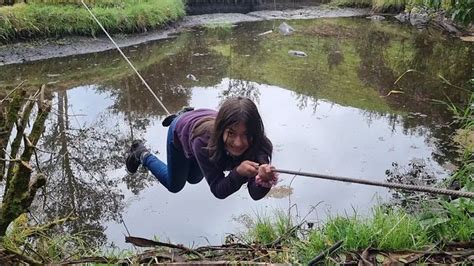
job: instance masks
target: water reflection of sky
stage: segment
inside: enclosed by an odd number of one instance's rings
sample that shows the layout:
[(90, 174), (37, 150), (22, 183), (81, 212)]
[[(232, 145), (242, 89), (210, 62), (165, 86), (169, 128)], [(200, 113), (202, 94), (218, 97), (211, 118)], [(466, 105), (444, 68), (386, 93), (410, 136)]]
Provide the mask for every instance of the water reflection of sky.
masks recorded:
[[(424, 136), (405, 135), (400, 125), (393, 128), (385, 117), (374, 118), (369, 122), (367, 116), (359, 109), (341, 106), (325, 101), (317, 101), (317, 107), (313, 108), (316, 103), (310, 101), (308, 107), (299, 109), (294, 92), (277, 87), (257, 84), (260, 91), (260, 98), (258, 106), (265, 123), (267, 134), (275, 146), (273, 163), (277, 168), (334, 175), (338, 175), (384, 181), (386, 169), (391, 169), (392, 161), (404, 166), (414, 159), (424, 159), (434, 170), (442, 172), (442, 168), (431, 160), (432, 147), (428, 146)], [(179, 194), (172, 194), (157, 183), (141, 192), (138, 196), (134, 196), (123, 187), (127, 204), (123, 217), (126, 224), (132, 235), (150, 238), (157, 235), (161, 240), (170, 240), (176, 243), (191, 244), (206, 244), (208, 239), (213, 244), (221, 243), (226, 233), (234, 232), (243, 226), (234, 220), (244, 214), (266, 213), (271, 214), (274, 209), (288, 210), (289, 198), (292, 204), (297, 204), (299, 215), (303, 216), (318, 202), (323, 202), (307, 219), (312, 220), (324, 219), (329, 211), (333, 214), (347, 212), (351, 213), (353, 208), (361, 213), (367, 212), (377, 201), (379, 197), (383, 199), (389, 195), (386, 189), (314, 179), (306, 177), (296, 177), (291, 183), (292, 176), (282, 175), (279, 186), (285, 185), (293, 187), (293, 193), (290, 197), (276, 198), (271, 197), (255, 202), (249, 197), (245, 187), (225, 200), (219, 200), (213, 197), (205, 180), (197, 185), (187, 185)], [(218, 85), (211, 88), (193, 87), (190, 104), (197, 108), (216, 108), (220, 100), (219, 96), (229, 82), (225, 80)], [(160, 121), (154, 121), (143, 135), (151, 149), (161, 151), (158, 158), (165, 159), (165, 141), (166, 129), (161, 126)], [(126, 247), (123, 237), (126, 232), (122, 224), (109, 223), (107, 233), (109, 240), (122, 247)], [(123, 176), (124, 168), (114, 171), (110, 175)], [(73, 107), (80, 98), (71, 97), (71, 103)], [(90, 90), (87, 100), (96, 97)], [(98, 110), (88, 109), (90, 115)]]
[[(413, 160), (422, 160), (441, 178), (445, 173), (438, 163), (450, 162), (453, 156), (445, 142), (450, 131), (442, 126), (449, 122), (450, 116), (443, 107), (433, 106), (430, 99), (443, 100), (446, 94), (455, 102), (466, 98), (433, 77), (440, 75), (461, 87), (469, 77), (469, 47), (456, 41), (448, 41), (404, 28), (392, 23), (376, 23), (363, 19), (326, 20), (292, 21), (298, 33), (290, 37), (273, 34), (254, 38), (272, 26), (266, 22), (242, 24), (232, 29), (198, 30), (181, 34), (176, 39), (149, 43), (125, 51), (151, 86), (172, 112), (187, 104), (195, 107), (216, 108), (224, 96), (242, 94), (256, 96), (268, 135), (274, 145), (274, 166), (283, 169), (370, 179), (382, 181), (394, 161), (403, 167)], [(220, 243), (226, 233), (234, 232), (242, 226), (234, 220), (243, 214), (270, 213), (276, 208), (287, 210), (290, 201), (298, 206), (299, 215), (304, 216), (314, 204), (324, 202), (307, 218), (311, 220), (324, 219), (330, 209), (332, 214), (356, 211), (366, 213), (377, 201), (377, 196), (385, 200), (390, 195), (386, 189), (320, 180), (304, 177), (281, 176), (279, 187), (292, 186), (291, 196), (269, 197), (257, 202), (251, 200), (245, 188), (224, 200), (214, 199), (206, 182), (187, 186), (179, 194), (171, 194), (155, 181), (143, 190), (136, 180), (124, 180), (125, 172), (120, 160), (131, 133), (137, 138), (144, 138), (152, 151), (162, 151), (158, 156), (164, 160), (166, 128), (161, 127), (163, 111), (115, 51), (1, 67), (0, 79), (10, 86), (20, 80), (30, 80), (32, 88), (60, 77), (61, 81), (50, 85), (57, 97), (54, 102), (57, 114), (51, 115), (44, 139), (50, 145), (44, 150), (54, 150), (58, 159), (50, 169), (49, 186), (57, 186), (47, 214), (50, 219), (61, 217), (79, 205), (77, 228), (98, 230), (105, 220), (108, 240), (126, 248), (123, 237), (126, 231), (115, 216), (125, 202), (123, 217), (132, 235), (150, 238), (154, 236), (177, 243), (192, 244)], [(310, 55), (304, 59), (290, 57), (287, 49), (302, 49)], [(393, 82), (408, 69), (424, 70), (424, 74), (409, 73), (394, 87)], [(67, 116), (59, 111), (64, 104), (68, 106)], [(386, 97), (392, 89), (405, 91)], [(192, 73), (199, 81), (185, 78)], [(124, 200), (116, 192), (116, 183)], [(70, 189), (64, 179), (74, 184)], [(47, 213), (40, 207), (36, 213)]]

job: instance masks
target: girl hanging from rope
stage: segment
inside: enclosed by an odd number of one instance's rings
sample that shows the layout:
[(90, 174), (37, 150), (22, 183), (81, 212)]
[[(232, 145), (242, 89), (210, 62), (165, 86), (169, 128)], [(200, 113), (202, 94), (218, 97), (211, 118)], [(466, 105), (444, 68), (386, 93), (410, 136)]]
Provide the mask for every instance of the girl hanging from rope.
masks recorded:
[[(223, 103), (218, 112), (208, 109), (188, 110), (176, 116), (169, 117), (162, 123), (169, 126), (167, 141), (167, 165), (150, 153), (141, 140), (135, 140), (132, 144), (126, 159), (126, 168), (129, 173), (136, 173), (140, 164), (152, 172), (155, 177), (171, 192), (176, 193), (183, 189), (186, 182), (193, 184), (200, 182), (205, 176), (211, 191), (218, 199), (223, 199), (239, 190), (243, 184), (247, 183), (249, 194), (255, 201), (263, 198), (277, 181), (276, 173), (272, 171), (273, 167), (269, 165), (272, 152), (272, 144), (265, 134), (262, 120), (256, 106), (250, 99), (241, 97), (229, 98)], [(230, 171), (226, 177), (224, 171)]]

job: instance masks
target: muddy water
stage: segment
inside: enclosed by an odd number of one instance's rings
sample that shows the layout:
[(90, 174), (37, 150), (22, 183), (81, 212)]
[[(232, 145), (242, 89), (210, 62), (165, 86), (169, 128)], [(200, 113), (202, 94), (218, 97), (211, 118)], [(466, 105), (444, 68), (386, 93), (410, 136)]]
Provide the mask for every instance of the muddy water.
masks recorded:
[[(274, 33), (259, 35), (279, 25), (278, 21), (246, 23), (224, 28), (203, 28), (183, 33), (172, 39), (126, 48), (126, 53), (170, 111), (175, 112), (185, 105), (216, 109), (220, 102), (229, 96), (244, 95), (255, 100), (263, 117), (267, 133), (275, 147), (273, 164), (279, 168), (384, 181), (387, 171), (397, 167), (408, 170), (413, 162), (423, 164), (426, 171), (437, 178), (446, 177), (455, 161), (454, 147), (450, 145), (450, 116), (442, 105), (434, 104), (432, 100), (445, 100), (446, 94), (454, 102), (466, 101), (467, 93), (441, 82), (440, 75), (457, 87), (464, 87), (472, 74), (472, 47), (448, 38), (417, 31), (391, 22), (373, 22), (362, 18), (288, 21), (297, 31), (292, 35), (284, 36)], [(8, 89), (22, 81), (31, 88), (47, 83), (54, 92), (54, 111), (50, 116), (42, 142), (42, 149), (53, 152), (42, 156), (43, 169), (49, 177), (47, 188), (40, 193), (32, 211), (38, 219), (45, 220), (75, 212), (79, 218), (66, 229), (72, 232), (89, 230), (92, 242), (127, 247), (123, 235), (128, 234), (122, 219), (131, 235), (193, 245), (222, 243), (226, 234), (245, 229), (249, 216), (272, 214), (275, 209), (291, 210), (294, 216), (302, 217), (315, 207), (306, 219), (310, 221), (322, 221), (329, 215), (357, 212), (363, 214), (368, 213), (373, 205), (390, 200), (391, 192), (386, 189), (282, 175), (279, 184), (265, 199), (255, 202), (249, 196), (245, 187), (223, 201), (213, 197), (206, 182), (187, 186), (178, 194), (169, 193), (152, 177), (145, 173), (132, 177), (125, 175), (122, 156), (131, 138), (143, 138), (159, 158), (165, 159), (165, 129), (160, 125), (165, 113), (115, 51), (69, 57), (0, 67), (0, 86)], [(306, 57), (295, 57), (289, 50), (305, 52)], [(420, 71), (407, 73), (394, 83), (408, 68)]]

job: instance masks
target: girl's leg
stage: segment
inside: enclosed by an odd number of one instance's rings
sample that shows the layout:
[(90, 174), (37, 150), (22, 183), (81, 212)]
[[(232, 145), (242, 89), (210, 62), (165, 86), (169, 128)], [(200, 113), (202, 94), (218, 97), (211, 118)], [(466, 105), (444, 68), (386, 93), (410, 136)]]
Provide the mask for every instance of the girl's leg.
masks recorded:
[(176, 193), (182, 190), (186, 182), (187, 178), (189, 174), (190, 164), (191, 161), (185, 157), (184, 152), (177, 150), (172, 141), (173, 140), (172, 135), (173, 135), (171, 132), (171, 140), (169, 135), (168, 137), (167, 150), (168, 174), (169, 178), (167, 187), (170, 192)]
[(166, 187), (167, 187), (168, 181), (168, 172), (167, 165), (159, 159), (154, 155), (149, 153), (143, 157), (142, 162), (143, 166), (149, 170), (159, 181), (162, 184)]
[(175, 193), (180, 191), (184, 186), (189, 173), (190, 161), (185, 157), (184, 153), (176, 149), (173, 143), (173, 132), (178, 118), (175, 118), (168, 129), (167, 142), (167, 165), (155, 156), (151, 154), (147, 155), (143, 158), (143, 166), (150, 170), (155, 177), (171, 192)]

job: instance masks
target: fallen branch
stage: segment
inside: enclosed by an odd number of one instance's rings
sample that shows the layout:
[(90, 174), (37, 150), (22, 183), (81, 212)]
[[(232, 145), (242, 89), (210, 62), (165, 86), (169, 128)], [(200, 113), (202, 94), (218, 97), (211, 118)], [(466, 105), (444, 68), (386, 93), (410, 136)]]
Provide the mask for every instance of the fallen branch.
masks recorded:
[(161, 246), (171, 248), (179, 249), (193, 254), (198, 256), (200, 259), (204, 259), (203, 255), (196, 251), (192, 249), (185, 247), (182, 245), (178, 245), (167, 243), (136, 237), (130, 236), (126, 236), (125, 238), (125, 242), (128, 243), (141, 247), (150, 247)]
[(323, 259), (327, 256), (328, 256), (341, 247), (343, 243), (343, 240), (337, 241), (334, 245), (323, 251), (309, 262), (308, 265), (313, 266), (313, 265), (317, 265), (317, 263)]

